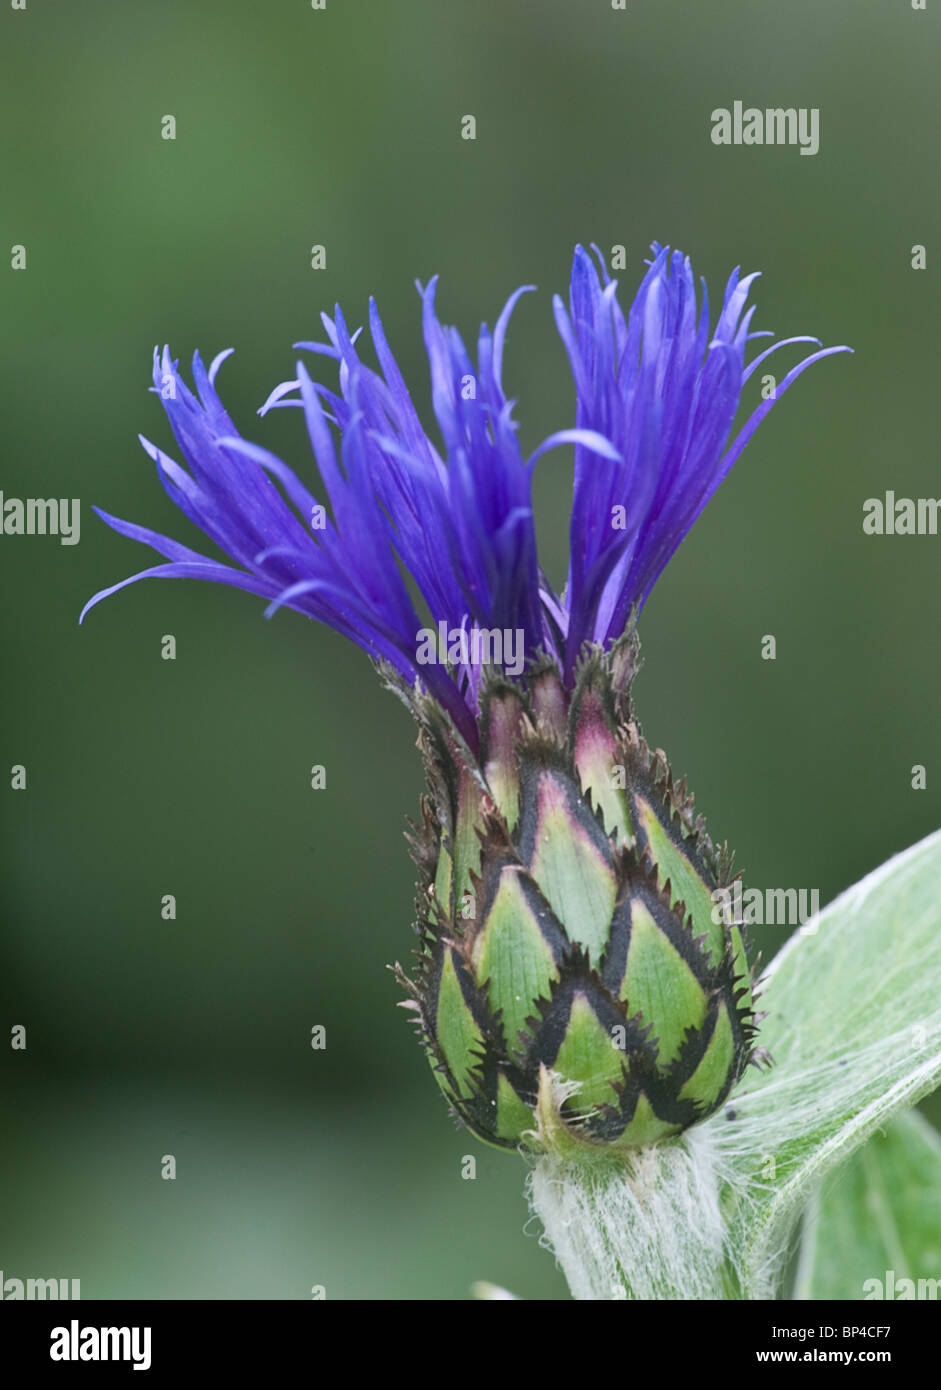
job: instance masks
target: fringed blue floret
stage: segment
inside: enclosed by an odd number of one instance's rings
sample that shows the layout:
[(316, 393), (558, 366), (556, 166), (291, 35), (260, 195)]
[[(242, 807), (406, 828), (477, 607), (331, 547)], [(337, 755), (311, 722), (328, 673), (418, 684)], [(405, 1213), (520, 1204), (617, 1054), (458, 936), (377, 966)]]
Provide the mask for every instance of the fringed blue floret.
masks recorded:
[(568, 314), (559, 296), (554, 299), (556, 322), (568, 353), (576, 385), (578, 426), (602, 433), (618, 450), (619, 461), (600, 463), (589, 451), (577, 446), (566, 603), (569, 617), (564, 669), (570, 675), (585, 639), (607, 644), (621, 636), (633, 608), (641, 609), (660, 574), (772, 405), (804, 370), (822, 357), (851, 350), (843, 346), (821, 349), (800, 361), (751, 415), (731, 444), (727, 444), (743, 386), (755, 368), (779, 347), (820, 340), (804, 336), (781, 340), (745, 366), (746, 343), (769, 333), (749, 333), (754, 308), (744, 309), (755, 275), (730, 277), (716, 327), (710, 335), (708, 297), (704, 280), (700, 306), (689, 258), (654, 243), (647, 273), (625, 320), (601, 254), (601, 279), (589, 255), (577, 246), (573, 263)]
[[(242, 438), (219, 401), (214, 382), (225, 351), (206, 370), (198, 354), (193, 359), (194, 396), (167, 351), (154, 355), (154, 381), (187, 469), (142, 437), (169, 497), (233, 564), (224, 564), (150, 530), (98, 511), (108, 526), (156, 550), (166, 560), (96, 594), (82, 611), (141, 577), (202, 578), (243, 588), (268, 600), (267, 615), (286, 605), (326, 624), (422, 687), (448, 711), (463, 736), (475, 747), (481, 664), (470, 645), (466, 657), (423, 664), (418, 656), (421, 631), (516, 633), (528, 660), (549, 655), (570, 678), (584, 643), (616, 641), (774, 400), (762, 401), (730, 446), (728, 440), (744, 382), (769, 353), (805, 337), (778, 342), (744, 367), (751, 315), (744, 306), (753, 277), (731, 276), (716, 329), (710, 336), (705, 284), (699, 309), (689, 259), (655, 245), (647, 274), (625, 320), (601, 257), (601, 278), (582, 247), (575, 248), (568, 313), (556, 297), (555, 314), (576, 381), (576, 426), (551, 435), (528, 460), (520, 453), (512, 407), (502, 386), (502, 360), (510, 315), (527, 286), (512, 295), (492, 332), (482, 325), (474, 365), (457, 330), (441, 324), (435, 312), (436, 279), (419, 290), (439, 447), (427, 436), (388, 343), (374, 301), (368, 321), (379, 372), (362, 362), (341, 312), (322, 317), (327, 341), (294, 345), (338, 363), (338, 391), (315, 382), (304, 365), (273, 391), (260, 412), (289, 405), (301, 408), (326, 500), (321, 503), (292, 469), (267, 450)], [(563, 443), (576, 446), (568, 584), (559, 597), (539, 567), (531, 497), (532, 470), (542, 453)], [(809, 364), (843, 347), (817, 350), (792, 369), (776, 389), (779, 396)]]

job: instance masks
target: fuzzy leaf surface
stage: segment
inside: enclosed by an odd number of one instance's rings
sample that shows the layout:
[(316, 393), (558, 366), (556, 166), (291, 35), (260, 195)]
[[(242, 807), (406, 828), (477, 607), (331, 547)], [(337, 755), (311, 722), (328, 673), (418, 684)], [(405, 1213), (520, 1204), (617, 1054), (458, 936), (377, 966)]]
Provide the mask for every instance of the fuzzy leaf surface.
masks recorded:
[(941, 1134), (916, 1111), (901, 1113), (833, 1173), (805, 1208), (794, 1297), (798, 1299), (872, 1300), (937, 1297), (941, 1282)]
[(794, 1220), (822, 1179), (900, 1111), (912, 1106), (941, 1082), (941, 832), (936, 832), (868, 875), (795, 933), (772, 963), (762, 983), (759, 1009), (768, 1012), (758, 1039), (775, 1057), (772, 1069), (745, 1077), (728, 1104), (707, 1122), (724, 1182), (724, 1205), (729, 1225), (730, 1258), (745, 1298), (775, 1297)]

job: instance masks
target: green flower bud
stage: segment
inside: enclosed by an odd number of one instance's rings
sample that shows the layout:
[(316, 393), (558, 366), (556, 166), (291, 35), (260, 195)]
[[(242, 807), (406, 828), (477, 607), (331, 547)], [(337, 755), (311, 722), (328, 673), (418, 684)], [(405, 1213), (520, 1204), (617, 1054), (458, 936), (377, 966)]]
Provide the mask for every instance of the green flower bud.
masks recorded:
[(573, 693), (566, 692), (553, 666), (538, 667), (521, 683), (492, 682), (481, 699), (481, 757), (475, 760), (433, 703), (408, 693), (417, 718), (429, 789), (411, 846), (419, 869), (417, 970), (413, 980), (396, 967), (439, 1081), (456, 1115), (481, 1139), (501, 1147), (564, 1151), (639, 1147), (678, 1133), (719, 1107), (751, 1058), (754, 1018), (748, 966), (739, 927), (725, 923), (713, 892), (731, 883), (731, 856), (713, 846), (682, 782), (675, 785), (663, 753), (650, 751), (633, 718), (629, 692), (638, 650), (633, 635), (606, 654), (597, 649), (582, 663)]

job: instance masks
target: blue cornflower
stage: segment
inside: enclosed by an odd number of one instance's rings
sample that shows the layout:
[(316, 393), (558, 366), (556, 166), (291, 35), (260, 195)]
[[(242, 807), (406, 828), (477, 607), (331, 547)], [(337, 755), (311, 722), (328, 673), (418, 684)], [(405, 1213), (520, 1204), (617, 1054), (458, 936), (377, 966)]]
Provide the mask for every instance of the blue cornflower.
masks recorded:
[[(518, 633), (529, 661), (549, 658), (570, 685), (585, 642), (609, 645), (616, 639), (774, 401), (763, 400), (730, 445), (729, 435), (745, 381), (770, 352), (806, 337), (779, 342), (744, 366), (752, 309), (743, 313), (752, 276), (730, 278), (717, 325), (710, 335), (705, 285), (699, 310), (689, 260), (655, 244), (648, 271), (626, 319), (601, 256), (602, 279), (582, 247), (575, 248), (568, 314), (557, 297), (555, 317), (570, 359), (576, 387), (576, 427), (553, 434), (528, 459), (522, 455), (501, 376), (509, 317), (524, 288), (512, 295), (492, 331), (481, 326), (475, 365), (457, 331), (440, 323), (435, 310), (436, 279), (420, 290), (434, 413), (442, 444), (434, 444), (422, 424), (388, 343), (374, 301), (368, 319), (379, 372), (363, 363), (340, 310), (322, 318), (328, 341), (295, 345), (338, 362), (339, 391), (315, 382), (301, 362), (295, 379), (277, 387), (259, 413), (288, 404), (301, 407), (330, 512), (288, 466), (266, 449), (241, 437), (219, 400), (214, 383), (225, 352), (206, 369), (197, 353), (193, 360), (194, 396), (167, 351), (154, 354), (154, 391), (160, 396), (187, 469), (141, 436), (170, 499), (233, 563), (224, 564), (146, 528), (95, 510), (112, 528), (155, 549), (166, 560), (96, 594), (82, 612), (118, 589), (147, 576), (201, 578), (234, 585), (269, 599), (267, 615), (286, 605), (325, 623), (427, 690), (474, 748), (483, 663), (470, 643), (449, 663), (422, 662), (418, 654), (422, 632)], [(533, 468), (543, 452), (560, 444), (575, 444), (575, 476), (568, 584), (557, 595), (538, 565), (531, 490)], [(813, 352), (789, 372), (777, 389), (778, 397), (808, 365), (840, 347)], [(409, 575), (426, 611), (421, 613), (405, 576)]]
[[(684, 787), (642, 737), (630, 695), (637, 650), (633, 620), (664, 567), (774, 401), (765, 398), (730, 443), (743, 385), (777, 343), (744, 365), (752, 312), (744, 308), (752, 278), (732, 274), (713, 330), (704, 289), (699, 305), (688, 259), (655, 245), (647, 274), (625, 319), (606, 269), (576, 248), (568, 312), (557, 298), (554, 309), (576, 385), (576, 421), (524, 458), (501, 377), (508, 321), (522, 290), (512, 296), (493, 329), (480, 328), (475, 364), (456, 330), (442, 326), (435, 312), (436, 281), (420, 289), (438, 445), (423, 427), (371, 302), (370, 330), (379, 372), (363, 362), (340, 311), (323, 319), (327, 341), (297, 345), (338, 363), (338, 390), (315, 383), (303, 364), (261, 407), (300, 407), (330, 510), (282, 460), (239, 435), (214, 390), (222, 353), (208, 368), (194, 357), (195, 396), (166, 351), (154, 359), (154, 380), (188, 469), (142, 440), (171, 499), (233, 562), (225, 565), (140, 526), (100, 513), (115, 530), (152, 546), (167, 561), (96, 595), (88, 606), (140, 577), (197, 577), (232, 584), (327, 623), (377, 659), (416, 716), (429, 790), (410, 839), (419, 874), (415, 978), (395, 968), (437, 1077), (455, 1113), (488, 1143), (574, 1153), (606, 1146), (625, 1151), (674, 1136), (718, 1108), (756, 1054), (750, 975), (739, 924), (716, 919), (715, 902), (731, 881), (731, 857), (714, 846)], [(575, 445), (575, 470), (568, 583), (560, 596), (540, 570), (533, 519), (531, 476), (541, 453), (559, 444)], [(778, 397), (803, 370), (835, 348), (813, 352), (783, 377)]]

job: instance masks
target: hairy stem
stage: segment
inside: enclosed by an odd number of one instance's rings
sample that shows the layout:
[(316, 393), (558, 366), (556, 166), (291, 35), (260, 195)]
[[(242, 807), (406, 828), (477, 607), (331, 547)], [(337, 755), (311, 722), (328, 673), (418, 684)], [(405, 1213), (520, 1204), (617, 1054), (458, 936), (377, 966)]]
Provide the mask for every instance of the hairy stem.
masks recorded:
[(553, 1251), (577, 1300), (642, 1299), (726, 1299), (733, 1296), (727, 1265), (726, 1226), (720, 1204), (720, 1184), (708, 1134), (695, 1129), (672, 1142), (641, 1149), (617, 1162), (582, 1163), (547, 1154), (537, 1160), (530, 1174), (527, 1191), (532, 1209), (543, 1225), (542, 1243)]

